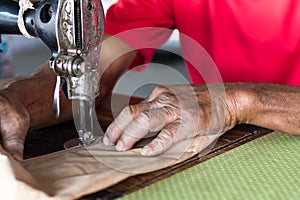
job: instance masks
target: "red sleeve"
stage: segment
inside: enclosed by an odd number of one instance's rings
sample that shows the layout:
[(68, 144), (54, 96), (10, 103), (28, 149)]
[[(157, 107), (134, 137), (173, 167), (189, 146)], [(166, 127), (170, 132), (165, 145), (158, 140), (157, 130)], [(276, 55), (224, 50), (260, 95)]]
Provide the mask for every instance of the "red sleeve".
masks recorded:
[(150, 62), (157, 48), (163, 44), (169, 37), (175, 26), (173, 17), (171, 0), (119, 0), (116, 4), (112, 5), (107, 11), (105, 23), (105, 33), (115, 36), (122, 40), (139, 52), (138, 55), (130, 68)]

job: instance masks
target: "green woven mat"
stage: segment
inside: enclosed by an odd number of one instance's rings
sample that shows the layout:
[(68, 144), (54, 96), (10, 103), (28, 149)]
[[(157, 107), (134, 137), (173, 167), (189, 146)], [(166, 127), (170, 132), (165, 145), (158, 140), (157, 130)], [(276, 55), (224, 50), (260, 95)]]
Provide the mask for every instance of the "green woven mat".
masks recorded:
[(214, 199), (239, 199), (252, 199), (256, 200), (267, 199), (273, 200), (278, 199), (291, 199), (300, 200), (300, 137), (288, 135), (276, 132), (273, 132), (220, 155), (197, 165), (131, 194), (124, 196), (123, 199)]

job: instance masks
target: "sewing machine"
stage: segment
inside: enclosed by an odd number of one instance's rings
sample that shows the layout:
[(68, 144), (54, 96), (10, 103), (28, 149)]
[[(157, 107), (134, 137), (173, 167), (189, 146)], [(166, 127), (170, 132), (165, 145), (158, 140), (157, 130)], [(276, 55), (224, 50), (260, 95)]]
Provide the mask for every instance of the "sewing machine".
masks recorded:
[(79, 138), (84, 145), (88, 145), (94, 141), (96, 136), (93, 133), (93, 126), (90, 118), (94, 100), (98, 96), (100, 73), (99, 60), (101, 43), (103, 35), (104, 23), (104, 14), (101, 0), (6, 0), (1, 0), (0, 9), (0, 34), (14, 34), (23, 35), (29, 38), (40, 38), (50, 49), (52, 53), (49, 63), (52, 70), (56, 73), (57, 77), (54, 95), (54, 113), (57, 118), (60, 114), (60, 103), (59, 94), (62, 88), (69, 99), (78, 101), (78, 130)]

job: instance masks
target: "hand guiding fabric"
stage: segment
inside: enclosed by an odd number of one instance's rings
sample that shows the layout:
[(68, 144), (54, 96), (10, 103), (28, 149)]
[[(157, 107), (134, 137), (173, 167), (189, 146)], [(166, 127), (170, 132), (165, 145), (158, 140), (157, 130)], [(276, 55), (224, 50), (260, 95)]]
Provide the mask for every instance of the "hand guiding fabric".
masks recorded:
[[(212, 106), (212, 104), (208, 89), (205, 85), (193, 86), (188, 85), (182, 86), (174, 86), (166, 87), (160, 86), (156, 87), (148, 97), (140, 103), (135, 105), (130, 105), (123, 109), (122, 111), (110, 125), (107, 130), (103, 140), (105, 145), (116, 145), (116, 151), (126, 151), (132, 148), (135, 143), (146, 136), (150, 132), (158, 132), (157, 136), (150, 143), (143, 147), (141, 154), (147, 156), (152, 156), (160, 154), (170, 148), (173, 144), (182, 140), (192, 138), (198, 135), (220, 134), (232, 127), (233, 124), (225, 125), (224, 120), (230, 112), (227, 111), (228, 106), (224, 104), (225, 100), (222, 100)], [(217, 112), (216, 114), (212, 114), (211, 108), (215, 110), (222, 110), (222, 112)], [(223, 96), (221, 94), (215, 99), (219, 99)]]

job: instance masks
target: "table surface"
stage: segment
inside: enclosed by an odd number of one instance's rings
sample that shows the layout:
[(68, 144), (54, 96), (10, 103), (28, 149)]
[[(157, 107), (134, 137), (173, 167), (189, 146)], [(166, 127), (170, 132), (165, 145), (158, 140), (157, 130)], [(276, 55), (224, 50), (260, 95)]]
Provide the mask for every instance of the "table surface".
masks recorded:
[[(219, 155), (234, 148), (271, 132), (270, 130), (255, 126), (241, 124), (236, 126), (231, 130), (222, 135), (212, 149), (203, 156), (200, 157), (197, 155), (183, 162), (170, 167), (155, 171), (127, 178), (127, 179), (115, 185), (98, 192), (82, 197), (81, 200), (90, 199), (114, 199), (138, 190), (156, 182), (200, 163), (211, 158)], [(24, 155), (25, 159), (38, 156), (57, 151), (62, 150), (64, 142), (70, 139), (77, 137), (77, 132), (75, 127), (73, 121), (48, 127), (35, 130), (30, 130), (26, 138), (25, 144)], [(119, 111), (129, 103), (132, 104), (138, 103), (141, 99), (137, 98), (131, 98), (122, 95), (118, 95), (111, 98), (106, 98), (99, 107), (96, 108), (100, 125), (104, 131), (113, 119), (110, 105), (113, 99), (114, 111)]]

